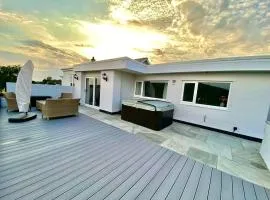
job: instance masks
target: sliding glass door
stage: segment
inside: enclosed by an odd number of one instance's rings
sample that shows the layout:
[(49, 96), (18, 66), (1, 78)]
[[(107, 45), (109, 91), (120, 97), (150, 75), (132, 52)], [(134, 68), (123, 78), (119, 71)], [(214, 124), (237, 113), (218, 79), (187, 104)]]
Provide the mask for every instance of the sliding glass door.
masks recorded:
[(85, 81), (85, 104), (95, 107), (99, 107), (100, 103), (100, 78), (96, 77), (87, 77)]

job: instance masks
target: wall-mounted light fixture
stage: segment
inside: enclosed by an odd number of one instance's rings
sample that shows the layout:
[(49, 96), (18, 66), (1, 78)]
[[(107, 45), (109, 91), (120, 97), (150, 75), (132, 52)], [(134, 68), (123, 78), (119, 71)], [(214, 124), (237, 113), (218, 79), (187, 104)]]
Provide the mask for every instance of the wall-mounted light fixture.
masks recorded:
[(79, 80), (79, 78), (77, 74), (74, 74), (73, 77), (74, 79)]
[(102, 79), (106, 81), (107, 82), (108, 81), (108, 77), (106, 73), (103, 73), (102, 75)]

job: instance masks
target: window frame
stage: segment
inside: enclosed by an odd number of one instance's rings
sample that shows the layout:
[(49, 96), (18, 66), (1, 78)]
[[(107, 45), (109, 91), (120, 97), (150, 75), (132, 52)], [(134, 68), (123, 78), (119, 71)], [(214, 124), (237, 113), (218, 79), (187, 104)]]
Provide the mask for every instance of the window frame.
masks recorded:
[[(143, 81), (135, 81), (134, 88), (134, 97), (141, 97), (142, 96), (143, 88)], [(136, 92), (136, 87), (137, 83), (141, 83), (141, 86), (140, 95), (137, 95)]]
[[(168, 91), (169, 81), (167, 80), (137, 80), (135, 81), (134, 90), (134, 97), (144, 98), (145, 99), (156, 100), (167, 101), (167, 97)], [(147, 81), (155, 81), (160, 82), (158, 81), (165, 83), (167, 83), (167, 89), (166, 96), (165, 100), (164, 98), (162, 98), (148, 97), (143, 95), (144, 87), (144, 82), (146, 82)], [(142, 84), (140, 95), (137, 95), (135, 94), (136, 90), (136, 84), (137, 82), (141, 82)]]
[[(230, 97), (232, 86), (232, 81), (217, 81), (209, 80), (206, 80), (202, 81), (182, 81), (182, 86), (181, 97), (180, 104), (188, 105), (192, 106), (208, 108), (222, 110), (228, 110), (229, 107)], [(199, 83), (226, 83), (230, 84), (229, 88), (228, 99), (226, 107), (222, 107), (218, 106), (208, 105), (200, 104), (196, 103), (198, 88)], [(186, 101), (183, 100), (184, 94), (185, 84), (188, 83), (193, 83), (195, 84), (193, 97), (192, 102)]]

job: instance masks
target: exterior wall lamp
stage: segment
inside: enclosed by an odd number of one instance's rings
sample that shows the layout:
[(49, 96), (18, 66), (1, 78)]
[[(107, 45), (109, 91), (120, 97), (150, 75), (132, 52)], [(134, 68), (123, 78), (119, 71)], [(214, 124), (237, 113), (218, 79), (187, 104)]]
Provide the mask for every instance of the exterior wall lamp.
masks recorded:
[(79, 78), (77, 74), (74, 74), (73, 78), (77, 80), (79, 80)]
[(106, 81), (107, 82), (108, 81), (108, 77), (106, 73), (103, 73), (102, 75), (102, 79)]

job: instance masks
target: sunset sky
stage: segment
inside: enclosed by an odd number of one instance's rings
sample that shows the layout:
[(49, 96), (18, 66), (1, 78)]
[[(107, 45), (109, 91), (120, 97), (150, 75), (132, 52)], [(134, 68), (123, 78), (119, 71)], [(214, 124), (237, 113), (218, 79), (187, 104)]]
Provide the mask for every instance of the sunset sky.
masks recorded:
[(126, 56), (133, 58), (148, 57), (152, 63), (158, 63), (174, 61), (237, 56), (260, 55), (270, 55), (270, 0), (128, 0), (124, 1), (118, 0), (0, 0), (0, 64), (22, 64), (28, 59), (32, 59), (36, 68), (35, 78), (39, 79), (49, 75), (56, 75), (57, 69), (88, 61), (93, 56), (98, 60)]

